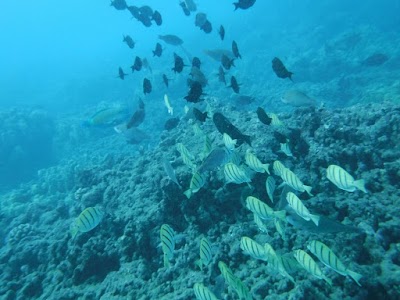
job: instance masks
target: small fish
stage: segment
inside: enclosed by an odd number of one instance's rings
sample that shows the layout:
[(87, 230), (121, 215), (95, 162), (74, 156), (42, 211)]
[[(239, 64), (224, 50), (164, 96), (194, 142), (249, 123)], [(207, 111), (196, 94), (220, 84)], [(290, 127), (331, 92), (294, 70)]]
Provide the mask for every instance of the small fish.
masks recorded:
[(324, 280), (330, 285), (332, 285), (332, 281), (324, 275), (319, 267), (312, 257), (304, 251), (300, 249), (294, 251), (294, 256), (298, 262), (304, 269), (315, 277), (319, 279), (323, 279)]
[(267, 261), (267, 257), (266, 256), (264, 247), (253, 240), (251, 238), (244, 236), (243, 238), (242, 236), (240, 243), (240, 247), (243, 251), (245, 253), (256, 259), (261, 259), (259, 260)]
[(86, 232), (90, 231), (96, 227), (101, 221), (104, 215), (104, 211), (103, 213), (99, 208), (95, 207), (89, 207), (80, 213), (80, 214), (75, 220), (73, 224), (72, 225), (71, 230), (72, 238), (76, 238), (75, 237), (78, 232)]
[(163, 166), (164, 170), (171, 181), (177, 184), (180, 189), (181, 187), (176, 177), (175, 171), (172, 166), (168, 159), (167, 160), (164, 156), (163, 161)]
[(164, 129), (168, 131), (172, 130), (172, 129), (176, 128), (179, 123), (180, 119), (177, 117), (175, 118), (171, 118), (166, 121), (164, 125)]
[(272, 68), (276, 75), (280, 78), (285, 79), (283, 78), (288, 78), (293, 81), (292, 78), (293, 73), (288, 71), (282, 62), (279, 58), (275, 57), (272, 61)]
[(171, 69), (176, 73), (181, 73), (185, 65), (183, 61), (182, 57), (181, 57), (175, 53), (174, 54), (174, 67)]
[(204, 21), (206, 22), (199, 28), (202, 30), (207, 34), (211, 33), (212, 31), (212, 25), (210, 21), (208, 20)]
[(135, 63), (131, 66), (132, 72), (133, 73), (135, 71), (140, 71), (142, 69), (143, 63), (141, 58), (137, 56), (136, 55), (134, 62)]
[(211, 262), (212, 258), (212, 251), (211, 244), (207, 238), (203, 237), (201, 240), (200, 245), (200, 262), (199, 260), (200, 269), (203, 270), (203, 265), (206, 266)]
[(197, 300), (218, 300), (218, 298), (206, 287), (205, 287), (203, 283), (195, 283), (193, 288), (194, 290), (195, 296)]
[(123, 70), (120, 66), (119, 68), (119, 72), (118, 77), (123, 80), (124, 80), (125, 76), (129, 75), (125, 73), (124, 72)]
[(232, 124), (223, 114), (216, 112), (218, 113), (214, 113), (213, 117), (213, 121), (217, 129), (221, 134), (226, 133), (232, 138), (237, 140), (237, 144), (240, 145), (244, 143), (245, 142), (249, 145), (251, 146), (251, 137), (247, 135), (242, 134), (239, 129)]
[(269, 169), (269, 164), (264, 164), (257, 158), (255, 154), (252, 153), (250, 149), (247, 149), (245, 156), (245, 161), (248, 166), (253, 170), (256, 172), (263, 173), (268, 172), (266, 173), (270, 174)]
[(164, 267), (170, 267), (170, 262), (173, 258), (175, 247), (175, 233), (173, 229), (167, 224), (163, 224), (161, 227), (160, 232), (160, 236), (162, 249), (163, 253)]
[[(268, 234), (268, 230), (264, 222), (259, 216), (258, 214), (253, 213), (253, 215), (254, 221), (260, 231), (264, 233)], [(273, 219), (276, 220), (278, 219)]]
[(237, 143), (237, 139), (232, 139), (227, 133), (223, 133), (223, 141), (225, 146), (228, 151), (232, 151), (234, 150)]
[(283, 170), (287, 168), (279, 161), (274, 161), (273, 166), (273, 168), (275, 175), (280, 176), (281, 176)]
[(293, 157), (293, 155), (290, 149), (289, 144), (288, 142), (284, 143), (280, 143), (280, 149), (285, 155), (289, 157)]
[(143, 83), (143, 92), (145, 95), (152, 92), (152, 85), (150, 80), (146, 78), (144, 78)]
[(153, 58), (154, 56), (161, 57), (163, 50), (163, 49), (160, 43), (157, 43), (155, 47), (155, 50), (151, 51), (153, 52)]
[(157, 37), (166, 43), (174, 46), (178, 46), (183, 44), (183, 40), (178, 37), (179, 36), (169, 34), (167, 35), (160, 35)]
[(219, 66), (219, 70), (218, 77), (219, 82), (223, 82), (226, 85), (225, 73), (223, 67), (221, 66)]
[(196, 11), (197, 9), (197, 7), (194, 1), (192, 0), (184, 0), (184, 2), (185, 2), (188, 9), (192, 12)]
[(172, 115), (173, 115), (173, 109), (169, 101), (168, 95), (166, 93), (164, 96), (164, 103), (167, 108), (169, 114)]
[(235, 10), (237, 10), (239, 8), (245, 10), (251, 7), (255, 4), (256, 0), (239, 0), (238, 2), (234, 2), (233, 4), (235, 7), (234, 11)]
[(267, 194), (270, 199), (272, 203), (274, 202), (273, 195), (274, 192), (276, 187), (276, 183), (275, 179), (271, 176), (269, 176), (266, 181), (266, 188)]
[(213, 171), (219, 167), (226, 162), (228, 156), (225, 150), (220, 148), (215, 148), (209, 153), (200, 166), (197, 171), (201, 173), (207, 172), (209, 171)]
[(200, 12), (196, 14), (195, 19), (195, 25), (196, 27), (200, 27), (201, 28), (207, 21), (207, 17), (205, 13), (202, 13)]
[(208, 83), (208, 81), (205, 75), (198, 67), (194, 66), (192, 66), (190, 74), (192, 77), (192, 79), (188, 79), (188, 84), (190, 87), (193, 81), (201, 83), (202, 87), (205, 87)]
[(354, 180), (354, 179), (349, 173), (339, 166), (335, 165), (330, 165), (327, 169), (327, 176), (328, 180), (329, 180), (339, 188), (346, 191), (353, 192), (358, 189), (362, 191), (367, 194), (367, 190), (365, 188), (365, 183), (363, 179), (358, 180)]
[(279, 273), (281, 275), (287, 278), (292, 282), (295, 283), (294, 279), (293, 278), (288, 272), (285, 267), (283, 263), (283, 260), (281, 256), (277, 254), (270, 244), (266, 243), (264, 245), (266, 256), (267, 254), (268, 260), (268, 266)]
[(194, 157), (189, 151), (182, 143), (178, 143), (176, 146), (177, 151), (182, 155), (186, 156), (192, 160), (194, 160)]
[(274, 219), (274, 224), (276, 229), (278, 233), (284, 241), (285, 239), (286, 241), (285, 234), (285, 227), (284, 222), (281, 222), (283, 221), (277, 218)]
[(296, 90), (289, 90), (281, 97), (281, 101), (286, 104), (288, 104), (296, 107), (309, 106), (316, 106), (316, 104), (317, 104), (315, 100), (309, 97), (304, 93), (300, 91)]
[(316, 256), (317, 256), (320, 261), (328, 267), (332, 269), (338, 273), (344, 276), (348, 276), (352, 278), (360, 287), (361, 285), (359, 282), (362, 277), (362, 275), (346, 268), (343, 264), (335, 254), (328, 246), (321, 242), (316, 240), (312, 240), (307, 246), (307, 249)]
[(246, 208), (253, 212), (253, 213), (258, 215), (261, 219), (266, 220), (274, 218), (276, 218), (284, 220), (286, 215), (286, 211), (283, 210), (279, 211), (275, 211), (265, 203), (260, 200), (257, 198), (252, 196), (248, 196), (246, 199)]
[(233, 40), (232, 43), (232, 51), (234, 55), (236, 58), (240, 58), (240, 59), (242, 58), (238, 48), (238, 46), (236, 42), (236, 41)]
[(196, 68), (200, 69), (201, 65), (201, 62), (199, 58), (198, 57), (194, 57), (192, 60), (192, 67), (196, 67)]
[(153, 21), (158, 25), (156, 26), (161, 26), (162, 24), (162, 17), (160, 13), (156, 10), (155, 10), (152, 16)]
[(200, 173), (196, 172), (195, 172), (192, 177), (190, 183), (189, 189), (184, 192), (184, 194), (189, 200), (193, 194), (197, 192), (203, 187), (205, 183), (205, 179)]
[(238, 83), (235, 77), (233, 76), (231, 76), (231, 78), (230, 82), (231, 82), (230, 86), (227, 86), (232, 88), (232, 89), (235, 93), (239, 93), (240, 92), (240, 88)]
[(222, 41), (224, 40), (225, 34), (225, 30), (223, 26), (224, 25), (220, 25), (220, 27), (218, 33)]
[(197, 120), (201, 122), (202, 123), (204, 123), (206, 121), (207, 117), (207, 112), (202, 112), (198, 109), (197, 108), (193, 108), (193, 114), (196, 119)]
[(169, 80), (167, 76), (164, 74), (163, 75), (163, 81), (166, 87), (168, 88), (169, 84)]
[(123, 10), (127, 8), (127, 4), (126, 4), (125, 0), (112, 0), (110, 6), (112, 6), (118, 10)]
[(150, 71), (150, 73), (152, 73), (152, 69), (147, 59), (145, 58), (142, 60), (143, 68)]
[(196, 103), (200, 102), (204, 100), (204, 99), (199, 98), (203, 95), (203, 89), (201, 83), (194, 81), (190, 87), (190, 89), (187, 96), (183, 97), (189, 102)]
[(237, 183), (235, 184), (247, 183), (251, 182), (251, 180), (247, 173), (243, 169), (232, 163), (227, 163), (224, 167), (224, 172), (225, 178), (227, 183)]
[(129, 129), (133, 127), (137, 127), (144, 121), (145, 117), (145, 113), (144, 104), (142, 100), (140, 100), (139, 105), (139, 109), (137, 109), (130, 119), (126, 125), (126, 129)]
[(380, 53), (376, 53), (372, 55), (371, 55), (364, 60), (363, 60), (361, 64), (365, 66), (372, 67), (380, 66), (381, 65), (385, 63), (389, 58), (387, 55)]
[(187, 6), (185, 2), (186, 1), (182, 1), (179, 3), (183, 11), (186, 16), (190, 16), (190, 11)]
[(283, 126), (283, 125), (282, 121), (280, 121), (277, 115), (273, 113), (269, 113), (270, 118), (272, 119), (271, 124), (271, 125), (276, 126)]
[(272, 121), (272, 118), (269, 117), (263, 108), (259, 107), (258, 107), (256, 112), (259, 120), (264, 124), (266, 125), (270, 125)]
[(130, 49), (134, 49), (135, 45), (135, 43), (132, 38), (128, 35), (124, 36), (123, 37), (123, 42), (125, 42), (128, 46)]
[(289, 186), (297, 191), (302, 192), (306, 191), (310, 196), (314, 196), (311, 194), (311, 190), (312, 188), (313, 187), (304, 185), (300, 179), (290, 170), (286, 168), (284, 168), (281, 172), (280, 176), (285, 182)]
[(223, 69), (229, 70), (232, 66), (236, 66), (234, 64), (234, 59), (230, 59), (227, 55), (223, 54), (222, 53), (221, 60), (221, 65), (225, 68)]
[(318, 226), (320, 218), (319, 216), (310, 213), (309, 211), (298, 197), (292, 192), (288, 192), (286, 196), (286, 199), (289, 205), (295, 212), (298, 215), (302, 218), (307, 221), (311, 220), (317, 226)]
[(218, 264), (219, 270), (220, 268), (221, 273), (225, 280), (228, 285), (235, 290), (239, 297), (239, 299), (249, 300), (253, 299), (248, 289), (239, 278), (234, 275), (232, 271), (224, 262), (220, 261)]

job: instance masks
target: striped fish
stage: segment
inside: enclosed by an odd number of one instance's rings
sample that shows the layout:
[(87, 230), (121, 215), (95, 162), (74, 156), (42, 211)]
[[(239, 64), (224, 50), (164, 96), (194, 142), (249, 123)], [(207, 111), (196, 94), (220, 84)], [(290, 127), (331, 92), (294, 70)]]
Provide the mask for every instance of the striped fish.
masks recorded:
[(264, 250), (266, 254), (268, 261), (268, 266), (273, 270), (278, 272), (282, 276), (287, 278), (294, 283), (295, 283), (294, 279), (293, 278), (288, 272), (285, 268), (283, 262), (282, 257), (276, 253), (272, 246), (268, 243), (264, 243)]
[(291, 151), (288, 143), (280, 143), (280, 149), (285, 155), (289, 157), (293, 157), (293, 155)]
[(193, 194), (199, 191), (201, 187), (203, 187), (205, 183), (205, 179), (204, 178), (200, 173), (196, 172), (195, 172), (192, 177), (190, 182), (190, 186), (189, 189), (184, 192), (184, 195), (189, 199), (191, 198), (192, 194)]
[(300, 179), (290, 170), (286, 168), (284, 168), (281, 172), (281, 177), (285, 182), (288, 185), (292, 188), (300, 192), (304, 192), (305, 190), (310, 196), (314, 196), (311, 193), (311, 189), (313, 189), (309, 186), (304, 185)]
[(208, 288), (203, 285), (203, 283), (195, 283), (193, 288), (197, 300), (218, 300), (218, 299)]
[(167, 224), (163, 224), (161, 227), (160, 232), (160, 236), (162, 249), (163, 253), (164, 267), (170, 267), (170, 260), (172, 260), (174, 252), (175, 246), (175, 234), (173, 229)]
[(273, 168), (275, 175), (280, 176), (281, 176), (282, 171), (287, 168), (279, 161), (274, 161), (273, 166)]
[(189, 151), (182, 143), (178, 143), (176, 146), (177, 151), (181, 154), (182, 157), (185, 156), (189, 158), (190, 160), (194, 160), (194, 157)]
[(239, 299), (249, 300), (253, 299), (252, 298), (248, 289), (239, 278), (234, 275), (232, 271), (224, 262), (220, 261), (218, 264), (219, 270), (220, 268), (221, 273), (225, 280), (228, 285), (235, 290), (239, 297)]
[(258, 215), (261, 219), (269, 219), (274, 218), (285, 219), (286, 213), (287, 212), (283, 210), (281, 211), (275, 211), (270, 207), (266, 204), (257, 198), (252, 196), (248, 196), (246, 199), (246, 208), (253, 212), (253, 213)]
[(273, 194), (274, 192), (276, 187), (276, 183), (275, 179), (271, 176), (269, 176), (266, 181), (266, 189), (268, 196), (273, 204), (274, 201), (273, 196)]
[(289, 205), (296, 213), (298, 215), (305, 220), (308, 221), (310, 220), (314, 222), (316, 226), (318, 226), (320, 217), (316, 215), (311, 214), (308, 209), (307, 209), (299, 198), (292, 192), (288, 192), (286, 195), (286, 199)]
[(229, 151), (229, 157), (228, 162), (230, 162), (238, 166), (242, 163), (242, 159), (240, 155), (235, 151)]
[(211, 245), (208, 239), (204, 237), (201, 239), (200, 246), (200, 262), (199, 262), (201, 271), (203, 269), (203, 265), (207, 266), (210, 262), (212, 259), (212, 252)]
[(315, 277), (319, 279), (323, 279), (324, 280), (330, 285), (332, 285), (332, 281), (324, 275), (319, 267), (312, 257), (304, 251), (300, 249), (294, 251), (294, 256), (295, 258), (298, 262), (304, 269)]
[(224, 167), (224, 173), (227, 183), (237, 183), (235, 184), (247, 183), (251, 182), (251, 180), (244, 170), (244, 169), (239, 167), (236, 165), (232, 163), (226, 163)]
[(338, 273), (344, 276), (348, 276), (352, 278), (360, 287), (361, 285), (359, 282), (362, 277), (362, 275), (346, 268), (343, 264), (330, 248), (322, 242), (316, 240), (312, 240), (307, 246), (308, 250), (316, 256), (322, 263), (331, 268)]
[(254, 213), (253, 212), (254, 221), (260, 231), (264, 233), (268, 234), (268, 230), (265, 224), (264, 225), (264, 221), (260, 218), (258, 214)]
[(196, 168), (196, 166), (190, 158), (185, 154), (181, 154), (181, 157), (185, 165), (188, 166), (193, 172)]
[(210, 138), (206, 133), (204, 136), (204, 144), (202, 154), (201, 153), (202, 159), (204, 159), (208, 156), (212, 149), (212, 142)]
[(230, 151), (232, 151), (234, 150), (237, 143), (237, 139), (232, 139), (228, 134), (224, 133), (223, 134), (223, 141), (226, 148), (227, 149)]
[(247, 287), (238, 277), (235, 285), (235, 289), (239, 297), (239, 299), (247, 300), (251, 300), (253, 299), (248, 288)]
[(339, 188), (346, 191), (353, 192), (358, 189), (364, 192), (365, 193), (367, 193), (367, 190), (365, 188), (365, 183), (363, 179), (358, 180), (354, 180), (354, 178), (347, 172), (342, 168), (340, 166), (334, 165), (330, 165), (327, 169), (327, 178), (334, 184)]
[(269, 164), (263, 164), (256, 156), (256, 155), (251, 152), (249, 148), (246, 152), (245, 159), (246, 164), (253, 170), (257, 172), (262, 173), (266, 172), (269, 174), (270, 174), (269, 169)]
[(294, 273), (301, 269), (301, 266), (293, 256), (286, 254), (281, 256), (281, 261), (284, 268), (288, 273)]
[(286, 240), (285, 235), (285, 227), (284, 223), (280, 220), (276, 218), (274, 220), (274, 224), (277, 231), (283, 240)]
[(176, 177), (175, 171), (172, 166), (168, 159), (164, 158), (163, 159), (163, 166), (166, 173), (171, 181), (175, 183), (181, 188), (181, 187)]
[(283, 122), (281, 121), (280, 120), (277, 115), (273, 113), (269, 113), (268, 116), (272, 119), (271, 121), (271, 125), (274, 126), (283, 126)]
[(80, 214), (75, 220), (72, 226), (71, 230), (72, 238), (74, 238), (78, 232), (87, 232), (95, 228), (101, 221), (104, 215), (104, 211), (103, 213), (99, 208), (95, 207), (88, 207), (80, 213)]
[(264, 247), (253, 240), (251, 238), (244, 236), (243, 238), (242, 236), (240, 243), (240, 247), (243, 251), (245, 253), (256, 259), (261, 259), (259, 260), (267, 261), (267, 258), (265, 252)]

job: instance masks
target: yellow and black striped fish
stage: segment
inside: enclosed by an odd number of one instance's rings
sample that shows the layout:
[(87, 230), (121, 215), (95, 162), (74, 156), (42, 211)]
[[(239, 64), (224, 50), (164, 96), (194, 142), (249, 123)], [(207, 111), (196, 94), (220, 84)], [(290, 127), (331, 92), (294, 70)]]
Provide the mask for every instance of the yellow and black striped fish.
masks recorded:
[(319, 279), (323, 279), (324, 280), (330, 285), (332, 285), (332, 281), (324, 275), (319, 267), (312, 257), (304, 251), (300, 249), (294, 251), (294, 256), (298, 262), (304, 269), (315, 277)]
[(286, 213), (284, 210), (280, 211), (275, 211), (270, 207), (266, 204), (257, 198), (252, 196), (248, 196), (246, 199), (246, 208), (258, 215), (262, 219), (269, 219), (274, 218), (285, 219)]
[(263, 164), (256, 156), (256, 155), (251, 152), (249, 148), (246, 152), (245, 159), (246, 164), (253, 170), (257, 172), (262, 173), (266, 172), (269, 174), (270, 174), (269, 169), (269, 164)]
[(220, 261), (218, 264), (219, 270), (220, 268), (221, 273), (225, 280), (228, 285), (235, 290), (239, 297), (239, 299), (249, 300), (253, 299), (252, 298), (248, 289), (239, 278), (234, 275), (232, 271), (224, 262)]
[(276, 183), (275, 179), (271, 176), (269, 176), (266, 181), (266, 190), (269, 197), (272, 203), (274, 202), (273, 195), (274, 192), (276, 187)]
[(273, 248), (269, 243), (265, 243), (264, 246), (265, 253), (268, 260), (268, 265), (272, 270), (276, 271), (281, 275), (287, 278), (294, 283), (295, 282), (293, 278), (288, 272), (285, 268), (283, 261), (281, 256), (277, 254)]
[(311, 220), (316, 224), (314, 225), (318, 226), (320, 218), (318, 215), (314, 215), (309, 212), (309, 211), (298, 197), (292, 192), (288, 192), (286, 196), (287, 201), (289, 205), (296, 213), (296, 214), (302, 218), (307, 221)]
[(200, 268), (202, 271), (203, 265), (207, 266), (210, 262), (212, 259), (212, 251), (211, 244), (207, 238), (203, 237), (201, 240), (200, 245)]
[(203, 285), (203, 283), (195, 283), (193, 288), (197, 300), (218, 300), (218, 299), (208, 288)]
[(194, 157), (189, 151), (182, 143), (178, 143), (176, 146), (177, 151), (183, 156), (184, 155), (190, 159), (190, 160), (194, 160)]
[(362, 277), (362, 275), (346, 268), (343, 264), (335, 254), (328, 246), (321, 242), (316, 240), (312, 240), (307, 246), (310, 252), (314, 254), (322, 263), (331, 268), (338, 273), (344, 276), (348, 276), (352, 278), (360, 287), (361, 285), (359, 282)]
[(204, 159), (208, 156), (212, 149), (212, 142), (210, 138), (206, 133), (204, 136), (204, 144), (202, 154), (201, 153), (202, 159)]
[(170, 265), (170, 260), (172, 260), (174, 252), (175, 246), (175, 234), (173, 229), (167, 224), (163, 224), (161, 227), (160, 232), (160, 236), (162, 249), (163, 253), (164, 267), (169, 267)]
[(247, 254), (256, 259), (261, 259), (259, 260), (267, 261), (267, 258), (264, 247), (253, 240), (250, 238), (245, 236), (241, 238), (240, 244), (240, 248)]
[(330, 165), (327, 169), (327, 178), (339, 188), (346, 191), (353, 192), (357, 189), (361, 190), (365, 193), (367, 193), (367, 190), (365, 188), (365, 183), (363, 179), (358, 180), (354, 180), (354, 179), (349, 173), (339, 166), (335, 165)]
[(237, 183), (235, 184), (247, 183), (251, 182), (251, 180), (247, 173), (243, 169), (232, 163), (226, 163), (224, 167), (224, 173), (227, 183)]
[(268, 230), (266, 224), (265, 225), (264, 220), (261, 219), (258, 214), (254, 213), (253, 212), (254, 221), (260, 231), (264, 233), (268, 234)]
[(190, 182), (190, 186), (189, 189), (184, 192), (185, 196), (189, 199), (191, 198), (192, 194), (197, 192), (203, 187), (205, 183), (205, 179), (204, 178), (200, 173), (196, 172), (195, 172), (192, 177)]
[(235, 148), (237, 141), (236, 139), (232, 139), (228, 134), (224, 133), (223, 134), (223, 141), (225, 146), (228, 151), (233, 151)]
[(80, 214), (75, 220), (72, 226), (71, 230), (72, 238), (74, 238), (78, 232), (87, 232), (95, 228), (101, 221), (104, 215), (104, 214), (99, 208), (95, 207), (88, 207), (80, 213)]
[(300, 179), (290, 170), (286, 168), (284, 168), (281, 172), (281, 177), (285, 182), (288, 185), (292, 188), (300, 192), (304, 192), (305, 190), (310, 196), (314, 196), (311, 193), (311, 189), (313, 189), (309, 186), (304, 185)]
[(286, 168), (280, 161), (274, 161), (273, 164), (273, 168), (275, 175), (280, 176), (281, 176), (282, 171)]

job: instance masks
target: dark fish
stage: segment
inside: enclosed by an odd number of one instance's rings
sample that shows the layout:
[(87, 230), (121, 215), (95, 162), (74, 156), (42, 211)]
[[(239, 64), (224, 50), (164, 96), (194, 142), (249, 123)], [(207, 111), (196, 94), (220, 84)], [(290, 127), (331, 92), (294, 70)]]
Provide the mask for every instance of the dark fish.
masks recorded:
[(240, 145), (244, 143), (245, 142), (249, 145), (251, 146), (251, 141), (250, 136), (242, 134), (239, 129), (234, 126), (225, 116), (220, 113), (215, 113), (213, 116), (213, 121), (217, 129), (221, 134), (226, 133), (233, 139), (237, 139), (238, 145)]
[(181, 73), (182, 71), (184, 66), (185, 66), (183, 61), (182, 57), (181, 57), (175, 53), (174, 54), (174, 67), (171, 69), (176, 73)]
[(201, 83), (194, 81), (191, 86), (187, 96), (183, 97), (189, 102), (191, 102), (195, 103), (203, 101), (204, 100), (199, 98), (203, 95), (203, 89)]
[(252, 103), (256, 100), (254, 97), (245, 95), (240, 95), (235, 98), (235, 103), (238, 105), (243, 106), (248, 105)]
[(125, 42), (128, 46), (129, 48), (133, 49), (135, 47), (135, 43), (132, 38), (128, 35), (123, 37), (123, 42)]
[(239, 93), (240, 89), (239, 84), (237, 82), (236, 78), (233, 76), (231, 76), (231, 85), (229, 87), (233, 88), (232, 89), (235, 93)]
[(149, 79), (145, 78), (144, 77), (143, 84), (143, 92), (145, 95), (149, 93), (151, 93), (152, 89), (152, 85)]
[(127, 8), (127, 2), (126, 4), (125, 0), (112, 0), (110, 5), (117, 9), (118, 10), (123, 10)]
[(234, 55), (236, 58), (240, 58), (240, 59), (242, 58), (239, 52), (237, 44), (235, 41), (232, 41), (232, 51)]
[(219, 66), (219, 70), (218, 77), (219, 81), (224, 83), (226, 85), (225, 73), (223, 67), (221, 66)]
[(152, 26), (151, 19), (150, 17), (144, 15), (140, 15), (138, 19), (138, 21), (139, 21), (146, 27), (150, 27)]
[(362, 65), (367, 66), (379, 66), (386, 62), (389, 58), (384, 54), (380, 53), (376, 53), (368, 57), (363, 61), (362, 60)]
[(206, 33), (208, 34), (212, 32), (212, 25), (207, 19), (206, 22), (199, 28), (202, 30)]
[[(192, 76), (192, 80), (189, 79), (189, 82), (193, 81), (197, 81), (197, 82), (201, 83), (202, 87), (204, 87), (208, 84), (208, 80), (206, 78), (204, 74), (200, 69), (196, 67), (192, 67), (191, 70), (190, 75)], [(190, 83), (189, 86), (191, 85)]]
[(195, 19), (195, 26), (200, 27), (200, 28), (207, 22), (207, 18), (205, 13), (197, 13)]
[(192, 111), (195, 118), (202, 123), (206, 121), (207, 116), (207, 112), (202, 113), (199, 109), (195, 108), (194, 107)]
[(168, 131), (173, 129), (176, 128), (179, 123), (179, 121), (180, 121), (178, 117), (174, 118), (172, 118), (167, 120), (164, 126), (164, 129)]
[(264, 124), (266, 125), (270, 125), (272, 121), (272, 117), (271, 119), (266, 113), (264, 109), (260, 107), (258, 107), (256, 112), (259, 120)]
[(155, 10), (152, 16), (153, 21), (159, 26), (163, 25), (162, 24), (162, 17), (160, 13), (156, 10)]
[(224, 54), (221, 57), (221, 63), (223, 67), (227, 70), (229, 70), (232, 66), (236, 66), (234, 64), (234, 59), (230, 59), (229, 57)]
[(168, 88), (169, 84), (169, 80), (167, 76), (164, 74), (163, 75), (163, 81), (167, 88)]
[(194, 57), (192, 60), (192, 67), (197, 67), (199, 70), (201, 66), (201, 62), (200, 59), (198, 57)]
[[(280, 143), (285, 143), (289, 140), (288, 139), (285, 135), (280, 133), (281, 132), (275, 131), (274, 134), (275, 139)], [(271, 117), (271, 121), (272, 123), (272, 119)], [(269, 125), (268, 123), (267, 125)]]
[(135, 59), (134, 63), (131, 67), (132, 71), (132, 73), (135, 71), (140, 71), (142, 69), (143, 63), (140, 57), (136, 56)]
[(123, 78), (129, 74), (124, 73), (123, 69), (120, 67), (119, 68), (119, 73), (118, 77), (123, 80), (125, 79)]
[(219, 32), (218, 32), (221, 39), (222, 40), (224, 40), (225, 34), (225, 30), (223, 26), (221, 25), (219, 29)]
[(148, 60), (145, 58), (142, 60), (143, 68), (144, 68), (148, 70), (152, 73), (152, 69), (149, 64)]
[(227, 161), (228, 155), (225, 149), (219, 148), (214, 148), (208, 155), (200, 166), (197, 171), (200, 173), (209, 172), (209, 171), (213, 171), (219, 167)]
[(178, 46), (183, 44), (183, 40), (178, 37), (179, 36), (171, 35), (159, 35), (158, 38), (162, 40), (166, 43), (174, 46)]
[(179, 3), (183, 11), (186, 16), (190, 16), (190, 11), (187, 6), (185, 2), (186, 1), (182, 1)]
[(141, 16), (146, 16), (144, 17), (150, 18), (152, 17), (154, 13), (152, 8), (149, 6), (146, 5), (144, 6), (139, 7), (139, 11)]
[(197, 7), (193, 0), (184, 0), (188, 9), (190, 10), (188, 11), (196, 11), (197, 9)]
[(139, 126), (144, 120), (145, 118), (145, 113), (144, 104), (142, 100), (139, 100), (139, 107), (131, 117), (129, 121), (126, 126), (127, 129), (131, 129), (130, 128)]
[(130, 13), (131, 13), (132, 17), (138, 20), (140, 17), (140, 11), (138, 7), (136, 6), (128, 6), (127, 8)]
[(154, 51), (153, 49), (153, 56), (161, 57), (163, 49), (162, 48), (161, 44), (159, 43), (157, 43), (155, 49)]
[(239, 0), (239, 1), (232, 4), (235, 6), (235, 10), (237, 10), (239, 8), (244, 10), (249, 8), (253, 6), (255, 4), (256, 0)]
[(272, 61), (272, 68), (276, 75), (280, 78), (288, 78), (293, 81), (291, 77), (293, 74), (293, 73), (288, 71), (282, 62), (279, 58), (275, 57)]

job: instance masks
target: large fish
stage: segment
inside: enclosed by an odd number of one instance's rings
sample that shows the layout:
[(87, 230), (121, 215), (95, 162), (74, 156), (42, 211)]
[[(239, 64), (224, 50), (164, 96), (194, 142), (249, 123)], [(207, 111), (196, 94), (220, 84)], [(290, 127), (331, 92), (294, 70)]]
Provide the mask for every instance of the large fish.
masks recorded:
[(213, 120), (215, 125), (217, 129), (221, 134), (226, 133), (233, 139), (237, 139), (239, 145), (243, 144), (245, 142), (251, 146), (251, 140), (250, 136), (242, 134), (239, 129), (232, 124), (225, 116), (220, 113), (215, 113), (213, 116)]
[(313, 99), (309, 97), (304, 93), (300, 91), (296, 90), (289, 90), (281, 97), (281, 101), (284, 103), (297, 107), (306, 106), (315, 106), (317, 102)]

